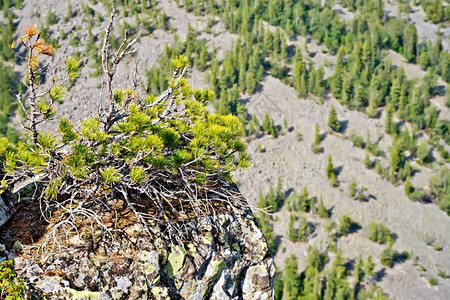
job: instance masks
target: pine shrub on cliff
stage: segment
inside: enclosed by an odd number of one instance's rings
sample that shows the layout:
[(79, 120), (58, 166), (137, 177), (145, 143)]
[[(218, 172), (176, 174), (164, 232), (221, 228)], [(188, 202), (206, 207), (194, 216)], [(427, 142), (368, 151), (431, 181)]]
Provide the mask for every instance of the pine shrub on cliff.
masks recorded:
[(83, 224), (89, 224), (92, 230), (84, 235), (94, 240), (107, 236), (113, 237), (121, 224), (113, 219), (119, 215), (131, 215), (132, 221), (140, 223), (149, 235), (153, 235), (152, 225), (162, 227), (165, 236), (173, 240), (182, 240), (186, 237), (184, 227), (186, 222), (208, 216), (225, 207), (241, 208), (247, 205), (238, 192), (230, 188), (231, 174), (236, 168), (249, 166), (249, 161), (243, 136), (244, 128), (235, 116), (208, 113), (204, 105), (213, 98), (213, 92), (207, 89), (197, 89), (190, 86), (185, 77), (190, 67), (186, 57), (180, 56), (172, 61), (173, 72), (167, 89), (158, 96), (145, 94), (137, 80), (133, 80), (129, 87), (113, 89), (113, 81), (118, 65), (125, 55), (132, 52), (140, 32), (130, 41), (126, 35), (116, 54), (109, 53), (109, 38), (115, 14), (113, 10), (106, 32), (102, 49), (102, 66), (105, 83), (104, 98), (98, 114), (83, 120), (79, 127), (64, 117), (60, 119), (58, 133), (38, 131), (39, 124), (55, 116), (56, 111), (53, 103), (63, 98), (66, 91), (65, 85), (79, 74), (80, 63), (77, 58), (68, 58), (66, 76), (60, 82), (55, 79), (46, 85), (39, 82), (43, 72), (47, 72), (39, 61), (42, 55), (53, 56), (54, 48), (43, 41), (36, 26), (29, 26), (17, 46), (13, 43), (12, 48), (28, 67), (28, 90), (25, 97), (18, 96), (26, 118), (23, 123), (28, 135), (27, 139), (16, 144), (3, 137), (0, 143), (0, 160), (4, 168), (5, 175), (2, 179), (2, 192), (10, 193), (13, 185), (31, 178), (35, 188), (29, 204), (41, 206), (42, 216), (51, 225), (43, 244), (63, 245), (70, 235), (79, 234)]

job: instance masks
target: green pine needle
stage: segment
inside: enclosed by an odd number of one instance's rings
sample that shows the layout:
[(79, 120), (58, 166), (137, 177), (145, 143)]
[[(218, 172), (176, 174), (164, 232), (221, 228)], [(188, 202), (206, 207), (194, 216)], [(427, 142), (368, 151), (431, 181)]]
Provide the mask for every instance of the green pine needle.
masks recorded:
[(66, 66), (69, 78), (72, 79), (76, 78), (79, 76), (79, 72), (81, 67), (81, 62), (79, 58), (71, 56), (72, 57), (67, 58), (66, 61)]

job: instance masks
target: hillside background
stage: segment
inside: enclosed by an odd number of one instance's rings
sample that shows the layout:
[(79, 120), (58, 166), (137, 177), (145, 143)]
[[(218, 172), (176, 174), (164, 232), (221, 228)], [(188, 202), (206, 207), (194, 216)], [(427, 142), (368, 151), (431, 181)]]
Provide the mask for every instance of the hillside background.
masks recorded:
[[(169, 1), (127, 0), (117, 2), (118, 13), (112, 46), (117, 48), (126, 29), (132, 35), (142, 26), (144, 33), (137, 46), (135, 55), (119, 67), (117, 87), (127, 87), (136, 61), (143, 87), (155, 95), (165, 88), (170, 69), (170, 57), (185, 53), (193, 62), (189, 80), (193, 86), (209, 87), (215, 91), (217, 100), (210, 107), (222, 114), (236, 114), (247, 127), (249, 151), (253, 158), (253, 167), (235, 174), (236, 181), (250, 203), (265, 208), (270, 214), (255, 213), (271, 247), (279, 273), (276, 285), (278, 299), (295, 299), (298, 295), (330, 299), (341, 298), (368, 299), (387, 296), (398, 299), (449, 299), (450, 292), (450, 91), (447, 86), (450, 79), (450, 4), (444, 1), (416, 1), (409, 4), (371, 0), (351, 1), (266, 0), (244, 1)], [(51, 75), (62, 73), (66, 56), (77, 55), (82, 59), (83, 67), (80, 77), (58, 106), (58, 115), (78, 121), (97, 112), (102, 88), (99, 50), (113, 1), (1, 1), (0, 90), (0, 134), (15, 139), (21, 138), (20, 119), (14, 94), (23, 89), (24, 66), (16, 62), (9, 48), (11, 42), (28, 24), (38, 24), (44, 39), (57, 47), (56, 56), (49, 60)], [(56, 122), (43, 125), (42, 130), (55, 130)]]

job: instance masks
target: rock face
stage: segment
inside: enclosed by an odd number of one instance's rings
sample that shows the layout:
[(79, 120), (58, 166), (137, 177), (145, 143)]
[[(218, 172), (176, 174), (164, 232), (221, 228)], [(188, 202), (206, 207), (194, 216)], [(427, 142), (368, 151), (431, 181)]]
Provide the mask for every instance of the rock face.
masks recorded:
[(129, 228), (128, 245), (112, 246), (108, 249), (99, 246), (95, 251), (87, 249), (81, 240), (73, 241), (73, 247), (60, 253), (35, 261), (14, 254), (14, 250), (6, 254), (15, 260), (16, 269), (21, 273), (34, 297), (52, 299), (116, 299), (274, 299), (273, 285), (275, 277), (275, 267), (272, 259), (268, 254), (268, 247), (264, 236), (257, 226), (252, 213), (248, 210), (239, 213), (223, 212), (216, 215), (213, 222), (203, 220), (195, 222), (190, 242), (184, 243), (170, 243), (161, 238), (150, 240), (135, 232), (142, 232), (139, 224), (130, 224)]
[(3, 198), (1, 193), (0, 196), (0, 227), (6, 223), (9, 219), (16, 211), (13, 200), (12, 199), (16, 198), (20, 199), (19, 192), (26, 194), (30, 190), (30, 186), (35, 182), (41, 178), (41, 174), (31, 179), (26, 180), (21, 182), (14, 187), (12, 194), (7, 196), (4, 194)]
[(10, 217), (15, 211), (13, 204), (8, 201), (5, 201), (0, 195), (0, 226), (7, 222), (7, 221)]

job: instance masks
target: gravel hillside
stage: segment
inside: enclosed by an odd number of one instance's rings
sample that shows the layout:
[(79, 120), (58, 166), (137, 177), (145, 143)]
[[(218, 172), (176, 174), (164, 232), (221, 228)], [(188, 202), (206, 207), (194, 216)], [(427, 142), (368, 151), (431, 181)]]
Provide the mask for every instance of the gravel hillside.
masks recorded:
[[(276, 140), (269, 136), (252, 137), (249, 141), (249, 151), (253, 158), (253, 166), (245, 172), (239, 171), (236, 175), (240, 188), (250, 202), (256, 204), (259, 192), (265, 193), (282, 178), (284, 190), (294, 190), (299, 193), (306, 186), (311, 196), (322, 197), (326, 207), (332, 209), (332, 220), (336, 223), (341, 215), (348, 214), (363, 227), (354, 234), (339, 239), (338, 246), (344, 256), (354, 260), (361, 254), (375, 257), (377, 278), (385, 292), (396, 299), (450, 299), (450, 280), (438, 277), (439, 270), (450, 272), (450, 218), (434, 204), (424, 204), (412, 202), (405, 196), (403, 185), (395, 186), (364, 166), (363, 162), (365, 151), (352, 145), (348, 137), (353, 132), (363, 137), (369, 132), (372, 140), (379, 139), (381, 150), (388, 154), (392, 138), (384, 133), (384, 118), (371, 119), (365, 114), (344, 108), (330, 95), (321, 103), (312, 99), (299, 99), (296, 91), (279, 80), (267, 74), (260, 83), (260, 89), (253, 95), (240, 95), (249, 115), (263, 119), (266, 111), (281, 129), (285, 120), (291, 130), (284, 129)], [(77, 51), (81, 53), (84, 66), (80, 77), (74, 87), (70, 89), (63, 103), (58, 106), (58, 116), (68, 117), (76, 122), (97, 112), (102, 89), (101, 78), (93, 78), (90, 74), (94, 72), (87, 55), (83, 56), (87, 49), (88, 33), (81, 14), (71, 18), (66, 22), (62, 21), (67, 13), (67, 1), (48, 0), (44, 2), (36, 0), (25, 0), (23, 8), (18, 12), (18, 30), (22, 31), (27, 24), (43, 22), (46, 12), (53, 11), (61, 22), (49, 27), (56, 38), (61, 30), (74, 33), (80, 38), (80, 44), (74, 48), (67, 40), (59, 41), (60, 46), (55, 57), (50, 61), (56, 73), (62, 70), (64, 59)], [(206, 34), (207, 17), (196, 16), (177, 6), (174, 1), (159, 1), (158, 8), (168, 16), (168, 22), (181, 39), (185, 38), (189, 23), (202, 33), (201, 38), (205, 38), (210, 49), (214, 46), (220, 59), (230, 49), (237, 37), (227, 32), (219, 21)], [(304, 270), (304, 260), (308, 244), (314, 245), (324, 250), (329, 238), (323, 227), (325, 222), (316, 216), (307, 215), (308, 221), (316, 225), (316, 230), (309, 243), (294, 243), (287, 240), (286, 235), (290, 213), (283, 209), (275, 215), (274, 234), (279, 237), (280, 248), (275, 257), (276, 265), (281, 266), (288, 255), (295, 254), (300, 260), (300, 270)], [(385, 224), (398, 236), (393, 249), (400, 251), (407, 251), (417, 258), (398, 263), (392, 268), (386, 268), (381, 265), (378, 258), (384, 247), (369, 240), (365, 228), (372, 221)], [(156, 29), (152, 34), (144, 36), (138, 43), (136, 55), (139, 59), (139, 70), (141, 75), (161, 58), (165, 45), (174, 42), (173, 32)], [(324, 65), (326, 78), (332, 73), (335, 57), (321, 52), (321, 46), (310, 38), (298, 36), (287, 44), (307, 45), (315, 65)], [(417, 10), (409, 15), (418, 28), (420, 38), (426, 37), (433, 38), (434, 25), (423, 21), (423, 11)], [(327, 118), (331, 104), (336, 108), (339, 119), (347, 127), (343, 133), (328, 133)], [(328, 154), (333, 157), (334, 164), (340, 171), (338, 177), (340, 185), (337, 189), (331, 186), (325, 176), (325, 170)], [(357, 201), (349, 198), (348, 185), (355, 180), (359, 186), (367, 187), (368, 201)], [(134, 58), (130, 58), (118, 71), (117, 86), (125, 85), (134, 67)], [(311, 151), (316, 123), (320, 126), (324, 139), (321, 144), (325, 151), (316, 155)], [(407, 65), (396, 52), (388, 55), (395, 65), (401, 65), (408, 69), (406, 73), (420, 78), (423, 74), (412, 65)], [(413, 179), (414, 184), (424, 188), (428, 183), (427, 178), (437, 171), (416, 166), (420, 171)], [(189, 76), (193, 85), (203, 87), (208, 86), (204, 73), (194, 69)], [(436, 105), (441, 109), (444, 117), (450, 117), (449, 109), (445, 107), (443, 98), (435, 98)], [(108, 19), (106, 9), (99, 3), (93, 7), (95, 15), (99, 14)], [(107, 24), (105, 20), (101, 27), (93, 26), (92, 33), (97, 37)], [(433, 287), (427, 282), (430, 277), (439, 278), (439, 284)], [(72, 1), (73, 10), (82, 10), (82, 2)], [(387, 5), (387, 13), (396, 14), (395, 6)], [(351, 19), (352, 13), (342, 11), (342, 18)], [(56, 123), (48, 123), (44, 129), (54, 129)], [(384, 165), (388, 165), (388, 157), (378, 158)], [(133, 17), (128, 17), (117, 22), (133, 21)], [(448, 33), (445, 33), (445, 47), (448, 48)], [(436, 244), (440, 244), (441, 251), (434, 250)], [(17, 71), (21, 72), (24, 66), (18, 66)], [(338, 5), (334, 9), (343, 9)], [(19, 124), (17, 116), (14, 121)]]

